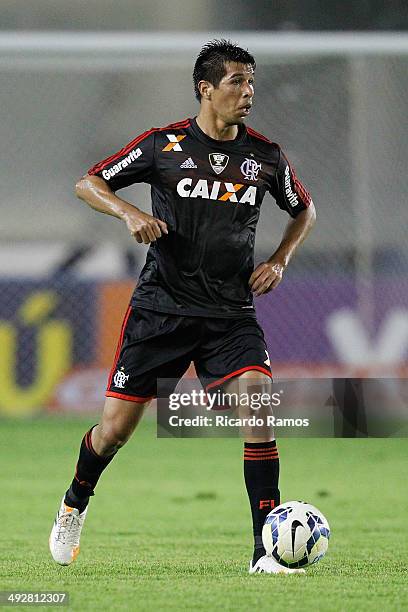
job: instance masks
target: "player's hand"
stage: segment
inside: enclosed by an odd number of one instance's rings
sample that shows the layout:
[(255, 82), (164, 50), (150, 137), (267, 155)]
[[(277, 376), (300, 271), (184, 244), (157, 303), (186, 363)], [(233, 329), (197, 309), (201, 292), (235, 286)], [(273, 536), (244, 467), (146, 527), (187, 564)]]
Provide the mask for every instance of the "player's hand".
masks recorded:
[(281, 263), (270, 261), (272, 262), (264, 262), (258, 265), (252, 274), (249, 280), (249, 285), (254, 295), (257, 296), (267, 293), (278, 286), (282, 279), (284, 267)]
[(166, 223), (158, 219), (147, 213), (145, 213), (137, 209), (125, 213), (124, 220), (132, 236), (134, 236), (137, 242), (140, 243), (149, 244), (159, 238), (164, 234), (168, 234), (168, 231)]

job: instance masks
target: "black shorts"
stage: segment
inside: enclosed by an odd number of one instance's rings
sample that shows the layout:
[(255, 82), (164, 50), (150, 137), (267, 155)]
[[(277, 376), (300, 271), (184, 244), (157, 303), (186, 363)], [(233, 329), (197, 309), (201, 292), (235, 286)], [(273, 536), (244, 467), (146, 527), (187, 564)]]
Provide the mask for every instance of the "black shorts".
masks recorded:
[(192, 317), (161, 313), (142, 308), (135, 308), (130, 306), (125, 316), (112, 369), (109, 376), (106, 396), (142, 403), (157, 396), (157, 379), (172, 379), (179, 380), (193, 361), (198, 376), (205, 389), (215, 388), (227, 380), (249, 370), (257, 370), (271, 377), (270, 363), (262, 330), (254, 317), (250, 316), (231, 319)]

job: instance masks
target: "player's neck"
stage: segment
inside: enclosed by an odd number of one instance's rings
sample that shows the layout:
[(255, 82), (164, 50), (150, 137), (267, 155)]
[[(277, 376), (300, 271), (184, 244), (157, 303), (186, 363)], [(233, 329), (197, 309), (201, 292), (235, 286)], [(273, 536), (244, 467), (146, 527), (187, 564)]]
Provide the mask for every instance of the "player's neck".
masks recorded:
[(196, 119), (198, 126), (206, 135), (215, 140), (226, 141), (235, 139), (238, 134), (238, 125), (229, 125), (219, 118), (210, 113), (205, 112), (202, 108)]

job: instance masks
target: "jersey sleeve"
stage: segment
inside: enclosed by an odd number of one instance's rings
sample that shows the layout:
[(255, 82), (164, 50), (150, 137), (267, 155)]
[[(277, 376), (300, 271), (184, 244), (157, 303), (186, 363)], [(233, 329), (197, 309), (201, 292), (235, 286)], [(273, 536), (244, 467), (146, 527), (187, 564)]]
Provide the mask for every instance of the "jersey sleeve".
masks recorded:
[(297, 177), (295, 171), (281, 149), (279, 149), (279, 159), (275, 177), (270, 190), (271, 194), (274, 198), (281, 209), (287, 211), (292, 217), (296, 217), (299, 213), (307, 208), (313, 202), (309, 193)]
[(135, 183), (151, 182), (154, 169), (154, 147), (155, 137), (154, 130), (150, 130), (135, 138), (118, 152), (98, 163), (88, 170), (88, 175), (95, 175), (104, 179), (113, 191), (126, 187)]

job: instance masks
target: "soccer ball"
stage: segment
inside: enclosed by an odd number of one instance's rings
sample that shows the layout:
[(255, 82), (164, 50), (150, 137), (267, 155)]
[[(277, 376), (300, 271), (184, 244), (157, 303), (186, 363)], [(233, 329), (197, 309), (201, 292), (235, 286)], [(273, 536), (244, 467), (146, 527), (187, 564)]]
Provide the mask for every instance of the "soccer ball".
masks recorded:
[(267, 515), (263, 528), (262, 539), (267, 555), (271, 556), (282, 565), (288, 568), (300, 568), (317, 562), (326, 554), (330, 533), (329, 525), (323, 514), (316, 508), (308, 503), (297, 501), (289, 501), (278, 506)]

